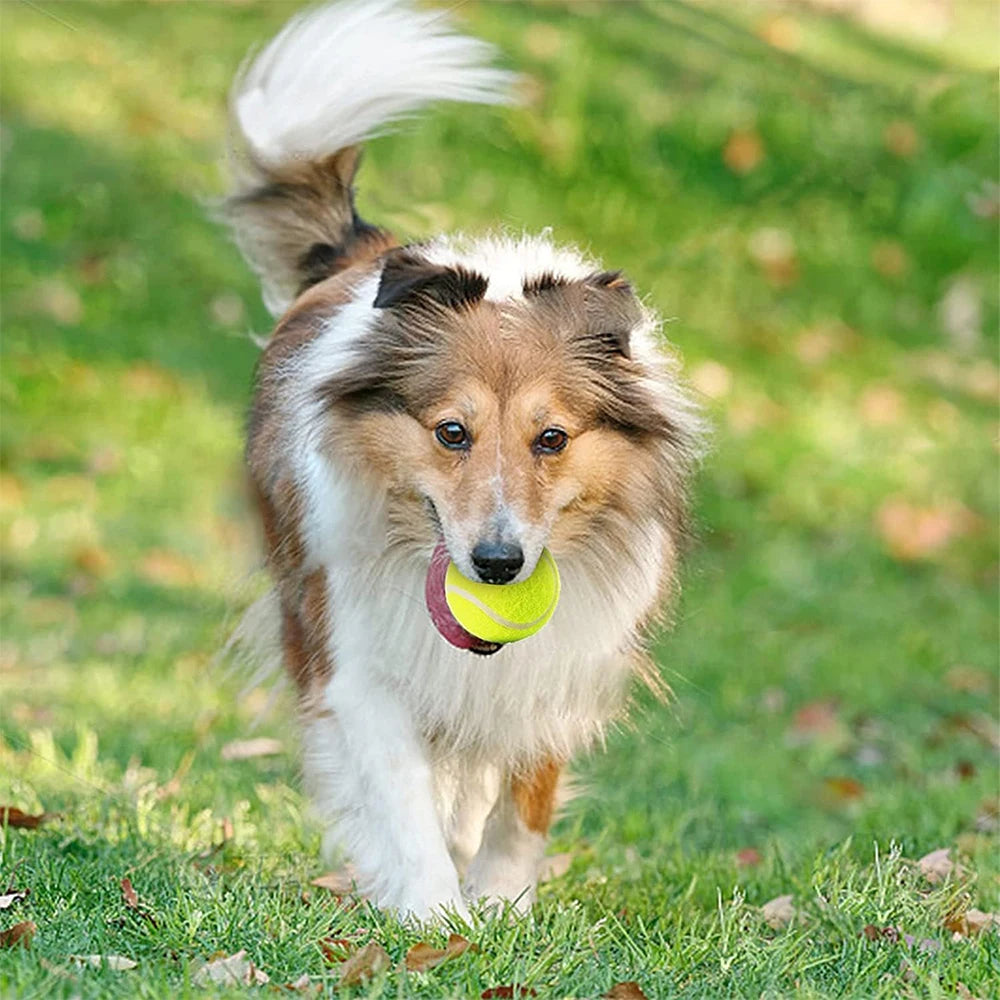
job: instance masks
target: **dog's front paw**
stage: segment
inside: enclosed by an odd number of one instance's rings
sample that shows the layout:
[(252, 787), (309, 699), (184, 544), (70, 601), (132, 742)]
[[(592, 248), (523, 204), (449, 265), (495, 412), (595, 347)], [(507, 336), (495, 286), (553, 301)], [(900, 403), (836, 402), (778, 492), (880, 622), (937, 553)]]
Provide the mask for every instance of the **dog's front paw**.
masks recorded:
[(470, 867), (463, 888), (463, 894), (470, 903), (482, 905), (489, 909), (500, 909), (509, 904), (517, 914), (527, 914), (535, 900), (537, 881), (534, 874), (525, 871), (523, 866), (506, 864), (500, 859), (482, 859), (476, 858)]
[(377, 905), (381, 908), (392, 910), (402, 919), (413, 918), (422, 921), (431, 921), (439, 923), (448, 923), (452, 917), (456, 917), (466, 923), (471, 923), (471, 917), (464, 898), (458, 888), (457, 881), (434, 883), (422, 881), (403, 887), (390, 897), (376, 900)]

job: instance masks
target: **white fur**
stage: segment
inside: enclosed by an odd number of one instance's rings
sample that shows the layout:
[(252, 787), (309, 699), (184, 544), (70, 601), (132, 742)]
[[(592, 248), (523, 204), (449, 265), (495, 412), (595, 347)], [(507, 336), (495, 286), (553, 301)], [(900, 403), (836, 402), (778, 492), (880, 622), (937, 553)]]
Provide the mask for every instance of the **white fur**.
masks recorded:
[(394, 0), (357, 0), (312, 8), (291, 19), (282, 31), (240, 72), (232, 92), (233, 114), (258, 159), (266, 166), (281, 166), (297, 159), (316, 160), (362, 142), (432, 101), (443, 100), (488, 103), (506, 102), (514, 75), (487, 65), (493, 54), (492, 46), (451, 32), (441, 12), (419, 11)]
[[(331, 621), (328, 655), (334, 673), (305, 722), (305, 771), (315, 800), (337, 840), (351, 855), (363, 886), (377, 904), (422, 917), (450, 909), (465, 916), (459, 873), (467, 868), (465, 895), (516, 899), (522, 908), (532, 901), (545, 838), (526, 829), (510, 797), (508, 775), (546, 759), (565, 759), (600, 736), (624, 701), (640, 622), (654, 607), (672, 555), (665, 527), (655, 520), (634, 524), (631, 551), (601, 551), (601, 538), (593, 541), (601, 559), (561, 559), (562, 599), (547, 627), (485, 660), (449, 646), (436, 631), (425, 608), (424, 585), (431, 552), (397, 544), (382, 495), (357, 470), (333, 463), (324, 445), (331, 418), (317, 390), (352, 361), (377, 315), (373, 307), (380, 275), (362, 280), (316, 338), (276, 372), (285, 438), (278, 449), (304, 498), (304, 571), (324, 570)], [(430, 100), (502, 101), (511, 76), (485, 67), (489, 47), (449, 33), (436, 15), (385, 0), (319, 7), (295, 18), (240, 76), (233, 91), (233, 110), (255, 156), (265, 165), (282, 165), (300, 157), (318, 159), (365, 139)], [(524, 281), (549, 272), (570, 280), (584, 278), (599, 266), (576, 250), (556, 247), (547, 232), (539, 236), (440, 237), (421, 248), (433, 263), (464, 266), (488, 277), (486, 298), (495, 302), (522, 298)], [(652, 399), (696, 438), (698, 418), (674, 378), (657, 376), (668, 363), (657, 353), (658, 320), (648, 311), (633, 336), (633, 355), (647, 366)], [(504, 505), (503, 469), (497, 468), (496, 496), (506, 518), (519, 516)], [(547, 525), (530, 547), (540, 551)]]

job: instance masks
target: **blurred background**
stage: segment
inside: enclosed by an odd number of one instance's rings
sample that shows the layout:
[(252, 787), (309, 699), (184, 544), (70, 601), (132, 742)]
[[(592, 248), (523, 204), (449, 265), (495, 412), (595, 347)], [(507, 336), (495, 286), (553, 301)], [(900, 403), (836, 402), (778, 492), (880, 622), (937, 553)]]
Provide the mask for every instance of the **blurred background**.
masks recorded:
[[(658, 640), (657, 657), (676, 697), (668, 707), (639, 700), (632, 724), (610, 734), (609, 752), (581, 759), (577, 772), (592, 791), (570, 807), (557, 836), (619, 874), (614, 892), (641, 894), (697, 865), (707, 875), (693, 898), (714, 907), (714, 885), (774, 879), (777, 863), (850, 841), (858, 859), (894, 839), (911, 856), (956, 842), (980, 868), (982, 891), (997, 897), (997, 239), (997, 9), (989, 0), (819, 0), (795, 3), (483, 3), (470, 0), (453, 10), (460, 25), (498, 45), (504, 64), (524, 72), (521, 109), (442, 108), (371, 144), (358, 184), (361, 214), (412, 240), (446, 229), (545, 228), (625, 271), (658, 309), (716, 428), (696, 493), (697, 530), (674, 632)], [(281, 704), (254, 733), (282, 741), (266, 755), (220, 764), (221, 750), (243, 736), (268, 697), (208, 668), (256, 582), (257, 540), (242, 488), (241, 432), (257, 350), (251, 338), (270, 330), (255, 282), (205, 208), (219, 192), (226, 89), (245, 51), (277, 29), (294, 7), (285, 3), (24, 3), (2, 4), (2, 238), (0, 799), (28, 810), (69, 810), (91, 831), (110, 823), (107, 803), (176, 781), (166, 852), (187, 850), (223, 817), (236, 817), (235, 842), (247, 856), (313, 851), (315, 833), (301, 827), (293, 738)]]

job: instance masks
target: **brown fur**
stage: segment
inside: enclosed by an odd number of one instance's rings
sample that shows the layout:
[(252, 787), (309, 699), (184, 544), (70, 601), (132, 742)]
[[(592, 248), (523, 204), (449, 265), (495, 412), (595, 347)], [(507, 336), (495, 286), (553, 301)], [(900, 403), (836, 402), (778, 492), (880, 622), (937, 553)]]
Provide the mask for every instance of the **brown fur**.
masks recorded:
[(554, 759), (548, 759), (526, 774), (515, 774), (510, 780), (511, 795), (519, 816), (527, 829), (543, 835), (547, 834), (555, 809), (559, 780), (562, 764)]

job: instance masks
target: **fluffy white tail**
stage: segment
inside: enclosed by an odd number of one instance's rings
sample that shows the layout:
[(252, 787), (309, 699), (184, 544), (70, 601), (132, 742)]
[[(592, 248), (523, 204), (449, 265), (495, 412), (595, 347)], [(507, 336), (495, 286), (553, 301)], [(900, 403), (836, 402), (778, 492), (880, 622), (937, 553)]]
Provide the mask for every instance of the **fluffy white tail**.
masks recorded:
[(304, 11), (292, 19), (260, 53), (246, 61), (231, 92), (233, 190), (226, 213), (243, 253), (261, 277), (266, 302), (273, 313), (280, 313), (303, 288), (332, 272), (357, 253), (357, 243), (372, 243), (373, 228), (360, 221), (354, 212), (351, 188), (359, 144), (436, 99), (497, 104), (508, 100), (513, 74), (488, 66), (494, 50), (486, 43), (454, 33), (441, 12), (416, 10), (401, 0), (349, 0)]

